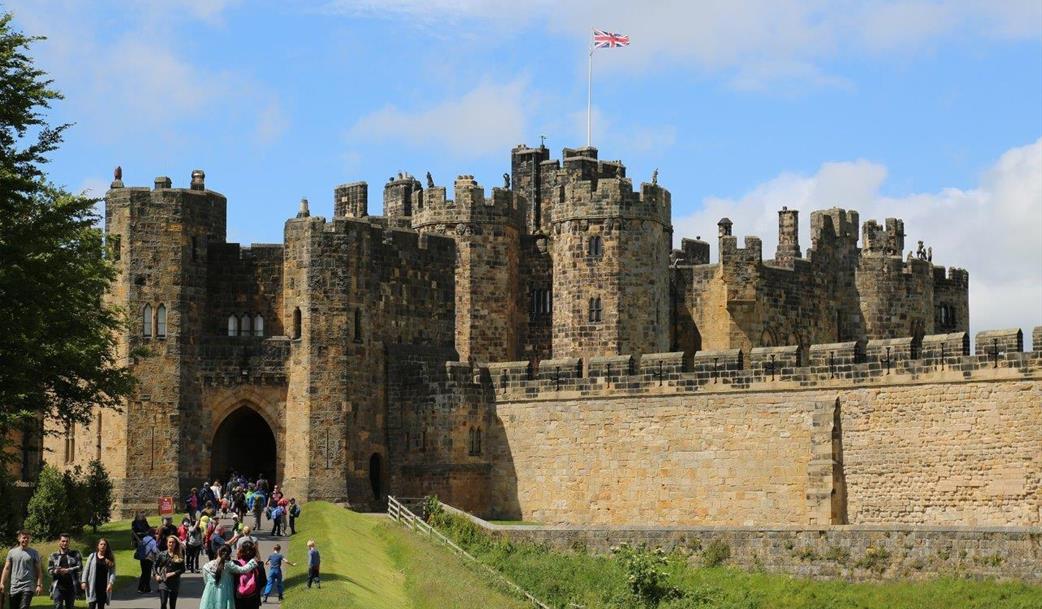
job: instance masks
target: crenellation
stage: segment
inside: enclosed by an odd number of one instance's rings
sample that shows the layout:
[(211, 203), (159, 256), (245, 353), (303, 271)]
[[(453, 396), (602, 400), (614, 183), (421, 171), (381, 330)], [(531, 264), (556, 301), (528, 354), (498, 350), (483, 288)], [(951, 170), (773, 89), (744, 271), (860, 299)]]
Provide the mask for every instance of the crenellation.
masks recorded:
[(1018, 328), (1007, 329), (982, 331), (977, 333), (974, 340), (976, 355), (994, 356), (1009, 353), (1024, 352), (1023, 331)]

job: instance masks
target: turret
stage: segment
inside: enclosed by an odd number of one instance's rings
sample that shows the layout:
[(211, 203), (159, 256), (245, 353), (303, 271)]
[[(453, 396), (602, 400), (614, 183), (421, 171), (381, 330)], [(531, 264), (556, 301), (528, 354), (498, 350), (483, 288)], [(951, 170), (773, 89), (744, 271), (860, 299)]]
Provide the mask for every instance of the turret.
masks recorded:
[(551, 214), (554, 306), (552, 339), (554, 357), (589, 357), (665, 351), (669, 345), (669, 286), (668, 271), (671, 242), (670, 193), (657, 185), (646, 183), (635, 193), (621, 163), (597, 161), (595, 148), (564, 150), (562, 198), (555, 203)]
[(387, 182), (384, 187), (383, 196), (383, 214), (389, 218), (408, 218), (413, 215), (412, 201), (414, 194), (423, 191), (418, 179), (407, 173), (403, 172)]
[(339, 185), (334, 190), (334, 217), (344, 217), (361, 218), (367, 216), (368, 187), (366, 182), (360, 181)]
[(549, 151), (546, 147), (530, 148), (522, 144), (514, 148), (511, 152), (511, 188), (519, 200), (519, 205), (524, 222), (525, 230), (529, 234), (538, 232), (542, 222), (542, 174), (540, 170), (541, 164), (549, 159)]
[(792, 268), (795, 259), (801, 258), (801, 254), (798, 236), (798, 211), (783, 207), (779, 212), (779, 224), (778, 243), (775, 256), (775, 264), (788, 268)]

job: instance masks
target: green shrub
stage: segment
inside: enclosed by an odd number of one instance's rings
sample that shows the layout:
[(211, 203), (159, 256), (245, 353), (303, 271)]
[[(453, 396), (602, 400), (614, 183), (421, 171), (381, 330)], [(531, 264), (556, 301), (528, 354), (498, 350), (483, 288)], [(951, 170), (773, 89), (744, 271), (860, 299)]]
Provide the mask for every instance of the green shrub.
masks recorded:
[(668, 563), (664, 552), (659, 548), (649, 552), (644, 546), (635, 548), (626, 544), (611, 548), (612, 552), (622, 565), (627, 577), (627, 584), (631, 593), (638, 601), (650, 606), (657, 606), (662, 600), (678, 598), (682, 595), (678, 588), (667, 583), (668, 575), (665, 569)]
[(87, 473), (83, 482), (86, 498), (86, 516), (85, 523), (90, 525), (96, 534), (99, 526), (111, 520), (111, 513), (113, 485), (107, 471), (99, 460), (94, 459), (89, 462)]
[(850, 558), (850, 554), (848, 550), (837, 546), (830, 546), (823, 557), (826, 559), (838, 563), (842, 565), (846, 565)]
[(793, 556), (800, 559), (802, 561), (816, 561), (819, 557), (816, 552), (812, 547), (808, 546), (804, 546), (798, 550), (793, 553)]
[(28, 505), (28, 514), (22, 526), (28, 530), (36, 537), (43, 539), (55, 539), (61, 532), (66, 532), (71, 523), (70, 515), (71, 507), (64, 475), (51, 465), (45, 465), (39, 475), (35, 491)]
[(881, 574), (886, 569), (891, 555), (888, 551), (882, 548), (868, 547), (865, 554), (855, 563), (855, 567), (867, 569)]
[(444, 512), (441, 502), (438, 499), (437, 495), (428, 495), (423, 498), (421, 508), (421, 516), (426, 523), (433, 524), (434, 520)]
[(708, 567), (714, 567), (723, 564), (731, 555), (729, 545), (718, 539), (713, 541), (707, 546), (703, 552), (703, 564)]

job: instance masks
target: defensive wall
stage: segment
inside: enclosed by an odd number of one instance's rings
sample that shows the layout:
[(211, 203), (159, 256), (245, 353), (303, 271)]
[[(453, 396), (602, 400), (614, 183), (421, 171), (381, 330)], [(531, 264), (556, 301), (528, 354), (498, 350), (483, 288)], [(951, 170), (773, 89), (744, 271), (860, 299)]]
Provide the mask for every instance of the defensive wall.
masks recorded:
[(954, 527), (891, 525), (736, 527), (691, 526), (687, 527), (637, 526), (621, 527), (569, 525), (497, 525), (447, 505), (444, 509), (469, 519), (492, 536), (512, 541), (541, 544), (562, 551), (581, 550), (604, 555), (623, 543), (685, 554), (692, 564), (704, 564), (709, 553), (718, 555), (726, 548), (724, 563), (751, 569), (822, 579), (867, 580), (885, 578), (921, 579), (939, 576), (1016, 579), (1037, 583), (1042, 581), (1042, 527)]
[[(798, 347), (757, 348), (747, 357), (739, 350), (697, 353), (692, 359), (680, 353), (544, 361), (534, 368), (525, 361), (474, 366), (451, 363), (462, 385), (485, 389), (489, 410), (482, 457), (490, 462), (490, 504), (478, 514), (548, 523), (767, 526), (839, 525), (1039, 526), (1042, 483), (1042, 351), (1023, 352), (1020, 330), (978, 333), (978, 354), (970, 355), (966, 333), (812, 346), (803, 366)], [(450, 488), (439, 494), (452, 502)]]

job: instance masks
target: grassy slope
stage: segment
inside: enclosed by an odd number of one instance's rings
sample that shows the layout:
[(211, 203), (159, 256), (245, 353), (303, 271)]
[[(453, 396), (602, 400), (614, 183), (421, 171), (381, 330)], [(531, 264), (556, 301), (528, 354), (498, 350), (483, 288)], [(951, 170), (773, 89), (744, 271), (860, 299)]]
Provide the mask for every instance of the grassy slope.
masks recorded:
[[(482, 609), (488, 608), (519, 609), (527, 606), (498, 592), (478, 575), (445, 549), (434, 546), (383, 518), (355, 513), (327, 503), (311, 502), (305, 506), (289, 551), (289, 559), (297, 563), (298, 567), (288, 567), (285, 608), (330, 609)], [(322, 590), (306, 588), (306, 539), (314, 539), (322, 557)]]
[[(114, 588), (119, 589), (136, 582), (140, 570), (138, 562), (133, 559), (134, 550), (130, 548), (130, 520), (122, 520), (108, 523), (100, 527), (97, 535), (91, 532), (89, 527), (72, 541), (72, 547), (78, 549), (84, 557), (95, 550), (98, 538), (105, 537), (109, 542), (113, 550), (116, 563), (117, 580)], [(48, 597), (50, 589), (50, 576), (45, 573), (45, 589), (43, 594), (33, 598), (32, 607), (53, 607), (53, 602)], [(57, 549), (57, 541), (40, 542), (36, 541), (32, 545), (40, 552), (42, 560), (46, 561), (50, 554)]]
[[(669, 582), (685, 592), (685, 598), (660, 604), (661, 609), (701, 608), (713, 609), (1042, 609), (1042, 588), (1016, 583), (946, 579), (910, 582), (852, 583), (840, 581), (816, 581), (762, 573), (749, 573), (729, 568), (695, 568), (679, 557), (671, 560), (668, 568)], [(583, 553), (553, 552), (534, 545), (495, 543), (470, 523), (450, 516), (442, 529), (485, 563), (495, 567), (535, 595), (552, 605), (563, 606), (573, 602), (591, 609), (609, 609), (637, 607), (628, 594), (625, 571), (610, 557), (589, 556)]]

